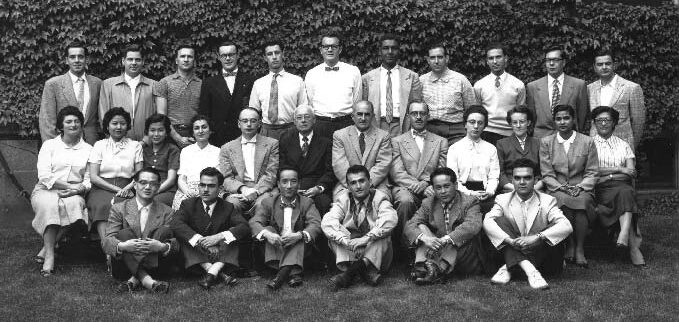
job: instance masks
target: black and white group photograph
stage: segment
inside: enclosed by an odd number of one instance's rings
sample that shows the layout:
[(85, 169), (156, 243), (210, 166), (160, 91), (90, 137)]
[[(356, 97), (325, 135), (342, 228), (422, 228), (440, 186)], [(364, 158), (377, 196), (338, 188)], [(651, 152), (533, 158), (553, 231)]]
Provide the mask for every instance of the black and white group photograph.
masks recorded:
[(336, 0), (82, 0), (5, 0), (0, 6), (0, 55), (5, 63), (0, 75), (0, 316), (7, 321), (669, 321), (679, 316), (679, 13), (679, 0)]

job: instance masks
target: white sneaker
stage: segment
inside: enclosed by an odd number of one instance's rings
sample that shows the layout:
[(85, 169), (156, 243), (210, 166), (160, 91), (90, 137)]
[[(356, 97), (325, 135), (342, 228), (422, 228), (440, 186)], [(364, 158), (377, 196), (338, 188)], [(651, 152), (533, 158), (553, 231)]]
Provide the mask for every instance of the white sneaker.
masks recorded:
[(534, 289), (545, 289), (549, 288), (549, 286), (538, 270), (536, 270), (531, 273), (527, 275), (528, 281), (530, 286)]
[(510, 280), (511, 279), (511, 275), (509, 271), (508, 270), (506, 265), (503, 265), (491, 279), (491, 283), (496, 284), (503, 285), (507, 284)]

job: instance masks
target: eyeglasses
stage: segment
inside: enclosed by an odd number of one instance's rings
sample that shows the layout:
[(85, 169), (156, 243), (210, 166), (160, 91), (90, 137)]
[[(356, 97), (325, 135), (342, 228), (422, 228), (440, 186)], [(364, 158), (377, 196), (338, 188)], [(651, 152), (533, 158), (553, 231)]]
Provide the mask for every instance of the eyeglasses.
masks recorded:
[(246, 124), (248, 123), (253, 124), (255, 124), (259, 122), (259, 119), (254, 119), (255, 118), (251, 119), (239, 119), (239, 122)]
[(230, 53), (226, 54), (221, 54), (218, 56), (222, 59), (232, 58), (237, 57), (238, 54), (236, 53)]
[(299, 121), (306, 120), (310, 120), (315, 116), (311, 115), (299, 115), (295, 116), (295, 119)]
[(211, 184), (199, 183), (198, 186), (200, 188), (217, 188), (218, 185), (216, 184)]
[(482, 121), (470, 119), (466, 121), (468, 122), (467, 123), (472, 126), (483, 126), (485, 125), (485, 121)]
[(360, 118), (361, 117), (365, 118), (373, 116), (372, 115), (372, 113), (368, 112), (354, 112), (353, 115)]
[(413, 111), (409, 112), (409, 115), (413, 117), (425, 117), (429, 115), (429, 113), (425, 111)]
[(526, 120), (513, 120), (515, 121), (511, 121), (511, 125), (517, 127), (526, 125), (528, 121)]
[(152, 181), (140, 180), (142, 181), (137, 181), (137, 185), (138, 184), (142, 186), (146, 186), (148, 185), (153, 187), (161, 185), (160, 184), (160, 183), (156, 181)]
[(563, 61), (563, 58), (548, 58), (543, 60), (545, 61), (543, 62), (548, 63), (557, 63)]
[(335, 50), (339, 49), (340, 46), (338, 45), (322, 45), (321, 47), (322, 49), (327, 51), (328, 50)]
[(612, 123), (612, 119), (606, 118), (596, 118), (595, 121), (597, 124), (601, 124), (602, 125)]

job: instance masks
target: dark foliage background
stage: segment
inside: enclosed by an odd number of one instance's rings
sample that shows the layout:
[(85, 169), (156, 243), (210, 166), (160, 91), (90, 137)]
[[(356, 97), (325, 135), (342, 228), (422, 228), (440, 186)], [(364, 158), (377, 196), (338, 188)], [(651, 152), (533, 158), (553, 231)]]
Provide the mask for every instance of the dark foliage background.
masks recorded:
[(17, 123), (21, 135), (37, 135), (37, 114), (44, 80), (66, 71), (64, 45), (72, 40), (85, 41), (90, 54), (89, 73), (104, 79), (121, 73), (121, 49), (130, 42), (141, 44), (145, 50), (145, 74), (157, 80), (174, 71), (174, 46), (181, 41), (197, 45), (199, 73), (203, 76), (217, 72), (216, 46), (223, 40), (232, 40), (241, 45), (241, 68), (262, 75), (266, 67), (261, 54), (263, 43), (270, 38), (283, 39), (288, 58), (287, 70), (302, 75), (321, 60), (318, 48), (321, 32), (328, 30), (339, 32), (343, 38), (343, 60), (357, 64), (363, 73), (378, 65), (377, 41), (383, 32), (393, 32), (402, 37), (403, 51), (402, 64), (421, 73), (428, 71), (424, 57), (428, 43), (443, 41), (450, 53), (450, 67), (466, 75), (473, 82), (487, 73), (484, 61), (484, 48), (490, 41), (502, 41), (509, 45), (511, 58), (509, 71), (527, 83), (544, 75), (541, 61), (544, 49), (552, 44), (564, 45), (572, 59), (566, 66), (566, 73), (591, 81), (596, 79), (591, 67), (593, 53), (603, 47), (613, 49), (620, 63), (619, 74), (642, 85), (649, 110), (646, 137), (655, 137), (678, 122), (679, 81), (679, 10), (670, 4), (651, 7), (596, 2), (576, 3), (572, 0), (488, 0), (474, 1), (410, 0), (343, 0), (328, 2), (312, 0), (206, 0), (202, 1), (120, 0), (52, 0), (46, 1), (4, 0), (0, 6), (0, 56), (4, 60), (0, 82), (0, 124)]

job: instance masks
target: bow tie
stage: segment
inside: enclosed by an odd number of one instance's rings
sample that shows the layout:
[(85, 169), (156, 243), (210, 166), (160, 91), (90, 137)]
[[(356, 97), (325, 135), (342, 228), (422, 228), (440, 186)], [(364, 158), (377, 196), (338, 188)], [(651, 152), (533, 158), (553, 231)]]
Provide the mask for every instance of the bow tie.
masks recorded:
[(325, 71), (338, 71), (339, 69), (339, 67), (338, 66), (330, 67), (326, 66), (325, 69)]
[(256, 144), (256, 141), (241, 141), (242, 146), (243, 145), (250, 144)]
[(296, 199), (289, 203), (285, 203), (281, 198), (281, 208), (283, 209), (288, 207), (291, 208), (295, 208), (296, 203)]
[(414, 136), (418, 136), (424, 138), (425, 138), (426, 134), (427, 134), (426, 130), (420, 132), (414, 131), (412, 132)]
[(237, 73), (235, 72), (224, 72), (223, 75), (223, 77), (229, 77), (231, 76), (236, 77), (237, 75)]

